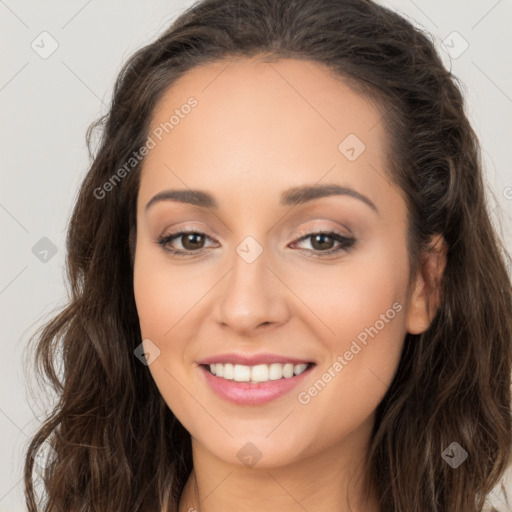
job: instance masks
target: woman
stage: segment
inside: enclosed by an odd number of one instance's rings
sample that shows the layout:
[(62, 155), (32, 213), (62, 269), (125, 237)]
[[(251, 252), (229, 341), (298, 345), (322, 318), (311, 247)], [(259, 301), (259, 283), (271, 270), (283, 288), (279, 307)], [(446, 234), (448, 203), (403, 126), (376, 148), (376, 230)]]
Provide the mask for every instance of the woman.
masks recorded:
[[(68, 307), (42, 330), (35, 355), (61, 399), (27, 449), (25, 476), (28, 510), (37, 511), (32, 482), (35, 454), (46, 445), (53, 455), (43, 462), (48, 511), (111, 510), (155, 511), (280, 510), (480, 512), (487, 494), (498, 483), (511, 457), (512, 288), (505, 263), (508, 256), (491, 224), (485, 198), (478, 142), (464, 112), (464, 101), (454, 77), (443, 66), (430, 40), (401, 16), (369, 1), (204, 0), (187, 10), (161, 37), (132, 56), (117, 79), (110, 112), (92, 128), (104, 128), (97, 154), (81, 188), (68, 233), (68, 263), (72, 294)], [(61, 378), (55, 369), (61, 352), (65, 371)]]

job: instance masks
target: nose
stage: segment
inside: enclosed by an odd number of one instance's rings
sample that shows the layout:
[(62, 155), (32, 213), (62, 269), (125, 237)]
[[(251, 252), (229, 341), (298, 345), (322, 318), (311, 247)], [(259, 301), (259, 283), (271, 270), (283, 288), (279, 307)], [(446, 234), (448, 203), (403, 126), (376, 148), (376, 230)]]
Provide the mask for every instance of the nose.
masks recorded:
[(226, 277), (222, 286), (218, 286), (218, 300), (216, 301), (217, 317), (218, 322), (225, 328), (229, 327), (235, 334), (248, 336), (252, 331), (285, 324), (289, 317), (289, 308), (287, 302), (287, 288), (277, 276), (278, 272), (269, 266), (269, 259), (265, 250), (253, 261), (249, 258), (245, 258), (235, 253), (233, 260), (233, 267)]

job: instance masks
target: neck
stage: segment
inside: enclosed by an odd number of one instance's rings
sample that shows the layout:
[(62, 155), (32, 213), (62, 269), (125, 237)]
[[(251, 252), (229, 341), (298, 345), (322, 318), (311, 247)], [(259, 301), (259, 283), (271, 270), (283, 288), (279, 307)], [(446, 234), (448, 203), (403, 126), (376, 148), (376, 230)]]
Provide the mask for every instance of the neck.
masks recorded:
[(379, 512), (374, 488), (366, 482), (365, 452), (360, 449), (366, 445), (348, 437), (338, 446), (331, 446), (313, 456), (296, 460), (285, 466), (273, 467), (255, 467), (250, 468), (240, 465), (235, 466), (218, 459), (192, 437), (193, 458), (194, 466), (181, 497), (178, 512), (217, 512), (235, 509), (240, 512), (270, 512), (316, 510), (343, 512)]

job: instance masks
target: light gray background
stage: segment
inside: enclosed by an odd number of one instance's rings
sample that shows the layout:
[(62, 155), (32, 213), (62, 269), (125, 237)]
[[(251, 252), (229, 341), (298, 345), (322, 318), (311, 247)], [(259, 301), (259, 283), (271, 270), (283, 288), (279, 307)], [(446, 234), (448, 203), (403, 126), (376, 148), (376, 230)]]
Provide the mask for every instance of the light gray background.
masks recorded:
[[(22, 454), (28, 440), (49, 404), (42, 396), (34, 400), (30, 398), (22, 363), (23, 350), (30, 333), (66, 301), (66, 288), (64, 282), (65, 232), (77, 191), (89, 164), (85, 141), (87, 126), (108, 108), (114, 81), (124, 61), (137, 49), (154, 38), (181, 12), (194, 2), (179, 0), (44, 1), (0, 0), (2, 61), (0, 79), (2, 166), (0, 200), (2, 255), (0, 293), (2, 347), (0, 401), (0, 512), (25, 511), (22, 478)], [(469, 114), (481, 142), (488, 184), (494, 195), (489, 199), (508, 250), (512, 252), (512, 157), (510, 148), (512, 139), (512, 78), (510, 56), (512, 45), (512, 0), (394, 0), (382, 3), (397, 10), (435, 36), (446, 63), (464, 83)], [(45, 236), (56, 246), (56, 255), (52, 256), (32, 249)], [(58, 44), (57, 50), (44, 60), (30, 45), (38, 45), (40, 52), (51, 48), (50, 36), (39, 36), (45, 30)], [(503, 510), (508, 510), (496, 491), (491, 498)], [(506, 478), (506, 484), (512, 493), (512, 481)]]

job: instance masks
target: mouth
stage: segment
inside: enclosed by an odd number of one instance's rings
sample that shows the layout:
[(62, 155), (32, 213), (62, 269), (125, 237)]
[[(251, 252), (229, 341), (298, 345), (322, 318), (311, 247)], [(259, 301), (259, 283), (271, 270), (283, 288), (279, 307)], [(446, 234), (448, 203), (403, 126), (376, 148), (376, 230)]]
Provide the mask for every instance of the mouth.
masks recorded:
[(241, 364), (225, 363), (199, 364), (198, 367), (210, 389), (223, 399), (239, 405), (260, 405), (272, 401), (289, 393), (309, 376), (317, 365), (312, 362), (293, 363), (287, 362), (283, 363), (259, 364), (250, 366)]
[(302, 374), (314, 365), (313, 362), (299, 364), (287, 363), (260, 364), (251, 366), (240, 364), (224, 363), (206, 364), (200, 365), (213, 375), (228, 381), (241, 382), (248, 382), (253, 384), (285, 379), (289, 379)]

